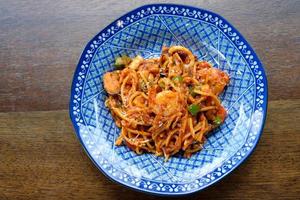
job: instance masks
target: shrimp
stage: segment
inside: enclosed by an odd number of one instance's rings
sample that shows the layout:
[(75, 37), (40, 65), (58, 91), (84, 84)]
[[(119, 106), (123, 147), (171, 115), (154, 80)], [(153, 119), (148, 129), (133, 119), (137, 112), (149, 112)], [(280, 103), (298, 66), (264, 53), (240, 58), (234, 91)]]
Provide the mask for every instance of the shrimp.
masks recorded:
[(224, 89), (226, 85), (228, 85), (230, 80), (228, 74), (218, 69), (214, 68), (210, 67), (212, 68), (203, 68), (197, 71), (197, 79), (200, 80), (204, 80), (205, 83), (208, 84), (209, 88), (210, 88), (212, 93), (216, 95), (219, 95)]
[(223, 90), (225, 86), (229, 83), (229, 78), (228, 74), (218, 69), (214, 68), (209, 68), (210, 70), (210, 80), (209, 85), (211, 86), (212, 90), (215, 95), (219, 95)]
[(175, 92), (168, 90), (160, 92), (156, 95), (155, 100), (154, 112), (157, 113), (162, 113), (163, 116), (169, 116), (177, 112), (181, 112), (180, 111), (183, 106), (182, 107), (182, 102), (180, 94), (177, 92)]
[(118, 72), (106, 72), (103, 77), (104, 87), (107, 92), (108, 93), (113, 95), (114, 94), (118, 94), (120, 92), (120, 88), (121, 86), (119, 81), (120, 77)]

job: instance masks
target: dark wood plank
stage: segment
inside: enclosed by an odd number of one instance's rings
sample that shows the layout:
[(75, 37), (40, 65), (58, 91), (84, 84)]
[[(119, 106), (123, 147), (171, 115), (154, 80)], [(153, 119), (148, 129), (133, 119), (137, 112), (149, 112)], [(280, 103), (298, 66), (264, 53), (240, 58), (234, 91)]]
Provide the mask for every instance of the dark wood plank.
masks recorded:
[[(69, 98), (71, 79), (80, 55), (86, 43), (98, 32), (113, 20), (132, 9), (146, 3), (146, 1), (94, 1), (66, 0), (55, 2), (48, 0), (42, 1), (27, 0), (23, 1), (0, 1), (0, 65), (1, 73), (0, 86), (0, 111), (25, 111), (67, 109)], [(255, 49), (265, 65), (269, 81), (271, 100), (300, 98), (300, 81), (299, 77), (300, 71), (299, 65), (300, 43), (299, 37), (300, 3), (296, 0), (287, 1), (247, 0), (226, 0), (222, 1), (212, 0), (192, 0), (188, 4), (212, 10), (222, 15), (235, 25), (250, 42)], [(176, 0), (175, 3), (182, 3), (182, 1)]]
[[(155, 197), (132, 191), (110, 181), (100, 173), (85, 154), (75, 136), (68, 115), (68, 111), (40, 111), (33, 112), (0, 113), (0, 199), (123, 199), (158, 199)], [(245, 163), (222, 181), (206, 190), (191, 196), (191, 199), (293, 199), (299, 198), (300, 190), (300, 136), (300, 100), (289, 100), (285, 101), (271, 101), (269, 105), (269, 113), (264, 133), (254, 153)]]

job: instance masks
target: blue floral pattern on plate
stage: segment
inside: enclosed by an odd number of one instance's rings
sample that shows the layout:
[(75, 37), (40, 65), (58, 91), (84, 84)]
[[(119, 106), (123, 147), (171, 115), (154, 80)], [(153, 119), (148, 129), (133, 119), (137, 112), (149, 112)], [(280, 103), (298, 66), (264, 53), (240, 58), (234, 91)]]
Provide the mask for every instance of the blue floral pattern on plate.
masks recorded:
[[(153, 4), (138, 8), (128, 13), (112, 23), (103, 30), (90, 41), (83, 52), (74, 75), (71, 93), (70, 106), (70, 116), (77, 135), (86, 152), (97, 167), (107, 176), (113, 180), (131, 188), (146, 192), (163, 195), (178, 195), (187, 194), (198, 191), (218, 181), (238, 166), (250, 155), (257, 143), (262, 132), (267, 110), (267, 80), (261, 63), (253, 50), (240, 33), (222, 17), (212, 12), (197, 8), (172, 4)], [(173, 157), (166, 163), (162, 157), (157, 157), (151, 154), (137, 155), (126, 146), (117, 147), (113, 144), (119, 133), (119, 130), (114, 123), (109, 111), (104, 104), (106, 94), (103, 90), (102, 75), (107, 71), (113, 70), (113, 64), (116, 57), (125, 54), (130, 56), (141, 55), (146, 58), (159, 56), (163, 45), (169, 46), (178, 44), (183, 45), (191, 49), (198, 58), (209, 61), (216, 67), (229, 73), (231, 80), (230, 84), (220, 98), (228, 112), (228, 116), (224, 124), (210, 135), (202, 150), (188, 159), (180, 157)]]

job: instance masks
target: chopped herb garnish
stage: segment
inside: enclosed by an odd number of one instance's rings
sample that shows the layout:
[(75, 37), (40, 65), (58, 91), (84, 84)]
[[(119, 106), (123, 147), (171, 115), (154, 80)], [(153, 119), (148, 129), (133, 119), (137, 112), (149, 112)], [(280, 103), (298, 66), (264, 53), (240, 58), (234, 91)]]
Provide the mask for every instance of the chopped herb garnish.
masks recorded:
[(115, 68), (117, 69), (121, 69), (123, 68), (131, 62), (131, 58), (125, 55), (124, 55), (120, 57), (118, 57), (116, 58), (115, 63)]
[(119, 100), (116, 101), (116, 106), (119, 107), (121, 107), (122, 106), (122, 102)]
[(196, 85), (195, 87), (194, 85), (194, 90), (201, 90), (202, 86), (200, 85)]
[(140, 86), (142, 90), (142, 91), (147, 92), (147, 86), (145, 82), (143, 81), (140, 82)]
[(200, 110), (200, 106), (196, 104), (192, 104), (188, 106), (188, 110), (191, 114), (192, 115), (194, 116), (197, 115), (197, 114)]
[(153, 81), (149, 81), (148, 83), (149, 87), (153, 86), (155, 83)]
[(115, 68), (118, 70), (120, 70), (124, 68), (126, 66), (122, 64), (119, 65), (115, 64)]
[(161, 82), (158, 83), (160, 87), (160, 88), (164, 89), (165, 87), (165, 83), (161, 81)]
[(160, 78), (166, 77), (166, 74), (164, 72), (160, 72)]
[(194, 91), (195, 88), (191, 86), (189, 88), (189, 92), (192, 97), (195, 97), (197, 95)]
[(220, 116), (216, 116), (214, 120), (214, 122), (216, 125), (220, 125), (222, 122), (222, 120)]
[(162, 68), (166, 68), (169, 63), (168, 59), (167, 61), (164, 62), (162, 66)]
[(179, 83), (183, 82), (183, 77), (181, 76), (175, 76), (172, 80), (176, 82), (180, 82)]

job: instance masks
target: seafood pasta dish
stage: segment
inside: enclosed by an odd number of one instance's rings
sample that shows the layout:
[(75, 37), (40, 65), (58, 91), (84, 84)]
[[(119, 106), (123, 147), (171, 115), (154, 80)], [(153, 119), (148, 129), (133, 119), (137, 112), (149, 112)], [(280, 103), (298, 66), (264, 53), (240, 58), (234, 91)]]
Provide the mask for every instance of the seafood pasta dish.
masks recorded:
[(162, 47), (161, 57), (145, 59), (139, 55), (133, 58), (123, 55), (117, 58), (115, 62), (115, 70), (104, 74), (103, 78), (104, 88), (108, 94), (105, 104), (111, 112), (116, 124), (120, 129), (120, 133), (115, 143), (117, 145), (126, 145), (138, 154), (147, 153), (152, 153), (158, 156), (164, 156), (166, 160), (171, 156), (177, 154), (181, 154), (188, 158), (194, 153), (201, 150), (208, 134), (223, 123), (227, 114), (218, 97), (229, 83), (229, 77), (227, 73), (215, 68), (208, 62), (204, 60), (200, 60), (188, 49), (182, 46)]

